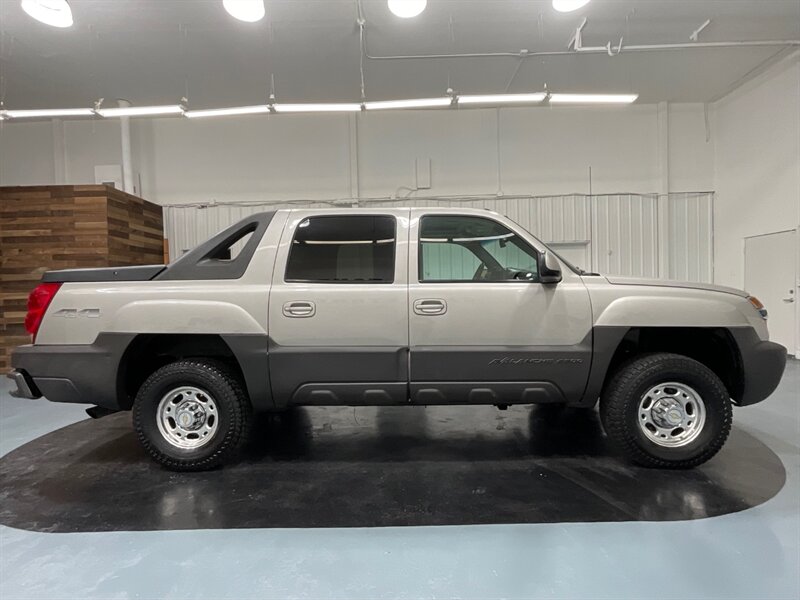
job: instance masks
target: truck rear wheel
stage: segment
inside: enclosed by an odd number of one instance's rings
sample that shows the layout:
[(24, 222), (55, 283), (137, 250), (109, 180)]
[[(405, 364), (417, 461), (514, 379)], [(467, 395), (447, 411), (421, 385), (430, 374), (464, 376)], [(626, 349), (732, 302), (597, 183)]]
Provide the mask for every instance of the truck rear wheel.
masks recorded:
[(728, 392), (721, 380), (709, 369), (695, 360), (676, 354), (659, 353), (641, 356), (627, 363), (616, 372), (604, 391), (600, 406), (601, 421), (609, 439), (627, 458), (641, 465), (660, 468), (690, 468), (704, 463), (717, 453), (725, 443), (732, 425), (732, 409)]
[(140, 388), (133, 406), (133, 424), (141, 443), (155, 461), (169, 469), (179, 471), (195, 471), (213, 468), (233, 457), (241, 448), (248, 437), (252, 416), (250, 402), (239, 381), (224, 364), (212, 360), (188, 359), (171, 363), (155, 371)]

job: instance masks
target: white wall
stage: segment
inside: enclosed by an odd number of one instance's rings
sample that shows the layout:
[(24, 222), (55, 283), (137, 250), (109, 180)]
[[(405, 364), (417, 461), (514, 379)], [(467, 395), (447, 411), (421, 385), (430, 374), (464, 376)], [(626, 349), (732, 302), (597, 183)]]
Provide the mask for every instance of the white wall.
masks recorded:
[[(638, 105), (623, 107), (547, 107), (394, 112), (347, 115), (287, 115), (235, 117), (204, 121), (175, 118), (132, 120), (133, 166), (142, 176), (142, 196), (161, 204), (220, 201), (350, 198), (360, 189), (360, 197), (385, 197), (410, 193), (403, 187), (415, 187), (415, 159), (431, 160), (431, 188), (417, 195), (512, 194), (540, 195), (588, 193), (591, 166), (593, 193), (650, 193), (664, 190), (659, 155), (666, 141), (659, 138), (657, 105)], [(670, 106), (668, 186), (673, 191), (710, 190), (714, 145), (706, 142), (702, 104)], [(54, 183), (53, 146), (50, 123), (0, 123), (0, 185)], [(67, 183), (94, 182), (94, 166), (121, 163), (118, 122), (68, 121), (64, 123)]]
[(669, 189), (674, 192), (715, 190), (713, 140), (706, 141), (706, 123), (704, 106), (700, 104), (672, 104), (669, 108)]
[(324, 198), (349, 196), (348, 120), (344, 115), (289, 115), (261, 116), (195, 120), (167, 118), (134, 123), (139, 143), (134, 151), (142, 174), (143, 196), (163, 204), (187, 202), (273, 200), (289, 198)]
[(800, 225), (800, 54), (795, 54), (718, 102), (714, 108), (713, 133), (715, 152), (714, 187), (716, 191), (714, 237), (715, 280), (720, 283), (740, 287), (744, 287), (744, 237), (789, 229)]
[(54, 183), (54, 158), (52, 126), (50, 122), (42, 122), (18, 124), (8, 124), (0, 121), (0, 185), (34, 185)]
[(65, 184), (82, 184), (95, 182), (94, 168), (98, 165), (110, 165), (121, 164), (121, 155), (120, 126), (118, 122), (104, 121), (64, 121), (65, 161)]

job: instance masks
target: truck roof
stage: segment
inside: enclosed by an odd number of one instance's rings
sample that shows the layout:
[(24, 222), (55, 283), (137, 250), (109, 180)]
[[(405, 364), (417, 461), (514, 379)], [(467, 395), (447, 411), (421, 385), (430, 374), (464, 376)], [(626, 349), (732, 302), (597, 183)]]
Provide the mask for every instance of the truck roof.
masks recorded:
[(358, 214), (368, 212), (384, 212), (388, 214), (411, 210), (424, 210), (427, 212), (436, 212), (454, 214), (471, 214), (484, 216), (488, 214), (501, 216), (498, 212), (485, 208), (454, 206), (416, 206), (412, 205), (392, 206), (371, 206), (348, 207), (333, 206), (327, 207), (316, 207), (290, 208), (276, 209), (276, 212), (303, 213), (328, 212), (336, 212)]

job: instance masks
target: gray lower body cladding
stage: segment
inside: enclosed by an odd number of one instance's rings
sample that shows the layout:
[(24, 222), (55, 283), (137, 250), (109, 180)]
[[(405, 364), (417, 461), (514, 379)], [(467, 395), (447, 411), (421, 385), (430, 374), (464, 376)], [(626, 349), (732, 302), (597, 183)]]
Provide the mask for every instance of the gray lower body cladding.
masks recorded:
[[(424, 404), (499, 404), (565, 402), (577, 405), (592, 405), (599, 395), (614, 351), (628, 328), (595, 328), (593, 334), (575, 346), (485, 347), (420, 347), (411, 349), (398, 347), (324, 348), (284, 347), (271, 344), (266, 336), (240, 335), (222, 336), (239, 363), (255, 410), (267, 410), (294, 405), (384, 405), (409, 403)], [(18, 347), (12, 355), (12, 364), (35, 398), (41, 394), (51, 401), (92, 404), (115, 410), (124, 408), (117, 375), (123, 355), (136, 334), (101, 334), (92, 345), (31, 345)], [(781, 379), (787, 354), (781, 345), (761, 340), (751, 328), (733, 328), (728, 330), (738, 346), (741, 364), (742, 392), (736, 404), (749, 405), (769, 397)]]
[(314, 404), (323, 405), (373, 405), (394, 404), (407, 402), (408, 366), (408, 349), (394, 346), (366, 347), (300, 347), (282, 346), (272, 343), (269, 347), (269, 369), (272, 375), (272, 392), (275, 405), (280, 408), (290, 405)]
[(737, 405), (744, 406), (757, 403), (769, 397), (777, 387), (783, 375), (787, 358), (787, 349), (781, 345), (773, 342), (760, 340), (754, 330), (748, 327), (728, 329), (739, 349), (742, 367), (743, 383), (741, 397), (737, 399)]
[(592, 352), (591, 334), (574, 346), (506, 346), (414, 347), (411, 352), (410, 394), (412, 402), (420, 404), (520, 404), (556, 402), (573, 402), (582, 397), (590, 369)]
[[(126, 351), (137, 335), (132, 333), (103, 333), (98, 336), (94, 343), (86, 345), (26, 345), (16, 348), (12, 354), (12, 366), (34, 389), (31, 397), (44, 397), (53, 402), (92, 404), (113, 410), (128, 410), (130, 401), (124, 394), (118, 375)], [(268, 349), (265, 336), (242, 335), (222, 336), (239, 363), (245, 379), (245, 384), (254, 406), (258, 410), (267, 410), (273, 408), (267, 359)]]
[(101, 334), (92, 345), (27, 345), (16, 348), (12, 354), (12, 366), (31, 380), (41, 395), (52, 401), (58, 402), (92, 404), (111, 409), (119, 409), (117, 381), (117, 371), (125, 350), (136, 334)]

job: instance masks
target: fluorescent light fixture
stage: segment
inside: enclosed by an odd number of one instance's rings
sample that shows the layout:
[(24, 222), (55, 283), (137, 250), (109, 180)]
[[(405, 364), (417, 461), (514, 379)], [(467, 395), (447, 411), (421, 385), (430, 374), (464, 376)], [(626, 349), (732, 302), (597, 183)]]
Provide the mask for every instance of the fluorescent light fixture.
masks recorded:
[(549, 98), (550, 103), (588, 104), (628, 104), (632, 103), (638, 98), (638, 94), (570, 94), (552, 93)]
[(361, 110), (361, 105), (357, 103), (320, 103), (316, 104), (311, 103), (307, 104), (274, 104), (273, 107), (277, 113), (295, 113), (318, 112), (357, 112)]
[(138, 107), (132, 106), (128, 107), (108, 108), (100, 108), (95, 111), (103, 117), (125, 117), (165, 115), (183, 114), (184, 110), (182, 106), (178, 105), (164, 105), (162, 106), (144, 106)]
[(552, 5), (555, 10), (561, 12), (571, 12), (579, 9), (587, 5), (591, 0), (552, 0)]
[(21, 0), (21, 7), (28, 15), (37, 20), (48, 25), (61, 28), (69, 27), (73, 25), (73, 19), (71, 9), (67, 0)]
[(513, 103), (536, 103), (541, 102), (546, 98), (546, 93), (522, 93), (518, 94), (500, 94), (478, 95), (458, 95), (458, 104), (490, 104)]
[(6, 116), (13, 118), (44, 118), (88, 116), (94, 116), (94, 111), (89, 108), (71, 108), (69, 109), (47, 109), (25, 110), (6, 110)]
[(418, 99), (396, 100), (369, 102), (364, 103), (366, 110), (402, 109), (407, 108), (425, 108), (449, 106), (453, 100), (449, 97), (441, 97), (439, 98), (426, 98)]
[(184, 113), (187, 118), (198, 118), (241, 115), (261, 114), (270, 112), (269, 105), (256, 105), (252, 106), (248, 106), (202, 110), (191, 110)]
[(388, 0), (388, 9), (396, 16), (402, 18), (412, 18), (417, 16), (423, 12), (427, 5), (427, 0)]
[(265, 15), (265, 9), (263, 0), (223, 0), (223, 6), (229, 14), (239, 20), (247, 22), (256, 22), (262, 19)]

